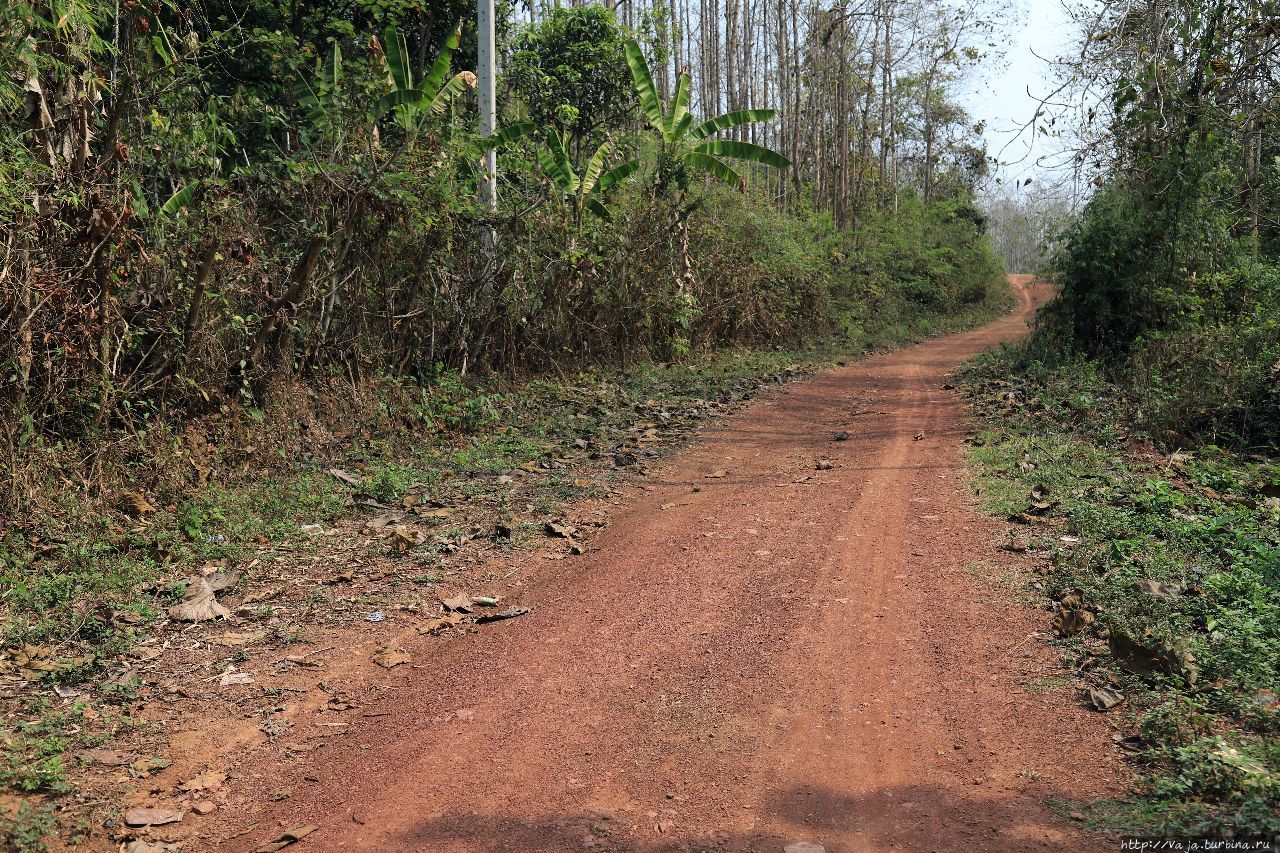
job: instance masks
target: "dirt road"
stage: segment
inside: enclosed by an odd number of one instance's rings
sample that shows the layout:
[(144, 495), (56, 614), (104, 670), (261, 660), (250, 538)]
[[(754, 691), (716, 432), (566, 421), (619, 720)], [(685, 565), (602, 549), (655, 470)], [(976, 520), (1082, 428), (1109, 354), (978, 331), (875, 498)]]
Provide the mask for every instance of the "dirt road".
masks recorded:
[[(1107, 725), (1066, 690), (1027, 689), (1053, 675), (1055, 654), (1043, 641), (1048, 619), (993, 582), (1011, 557), (995, 549), (1003, 526), (978, 514), (963, 464), (964, 406), (941, 387), (945, 375), (969, 355), (1022, 332), (1038, 293), (1020, 287), (1020, 311), (984, 328), (863, 361), (799, 384), (727, 421), (655, 471), (585, 557), (558, 564), (530, 582), (522, 596), (536, 611), (459, 639), (414, 638), (415, 668), (333, 746), (303, 759), (265, 763), (241, 818), (252, 830), (224, 847), (244, 851), (289, 825), (319, 824), (297, 850), (461, 851), (686, 850), (780, 851), (793, 842), (821, 843), (829, 853), (888, 850), (1082, 850), (1094, 845), (1044, 804), (1047, 797), (1088, 798), (1110, 793), (1118, 776)], [(270, 803), (268, 790), (291, 788), (289, 799)], [(831, 459), (834, 469), (814, 470), (818, 458)]]

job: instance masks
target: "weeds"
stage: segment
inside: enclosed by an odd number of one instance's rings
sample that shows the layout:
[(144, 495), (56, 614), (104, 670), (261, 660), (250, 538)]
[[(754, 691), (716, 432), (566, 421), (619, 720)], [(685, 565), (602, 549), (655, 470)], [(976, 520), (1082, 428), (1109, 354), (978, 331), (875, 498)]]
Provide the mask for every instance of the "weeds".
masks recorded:
[[(1063, 630), (1065, 644), (1077, 657), (1087, 685), (1120, 688), (1128, 699), (1118, 710), (1134, 720), (1133, 745), (1141, 771), (1141, 798), (1094, 809), (1099, 823), (1138, 833), (1272, 835), (1280, 830), (1280, 703), (1275, 692), (1280, 663), (1280, 499), (1280, 466), (1275, 459), (1237, 455), (1212, 446), (1163, 455), (1119, 418), (1126, 406), (1086, 363), (1045, 371), (1033, 363), (1019, 371), (1020, 352), (1008, 350), (981, 359), (967, 372), (968, 387), (990, 427), (974, 438), (973, 461), (979, 468), (988, 509), (1022, 522), (1023, 536), (1049, 560), (1042, 588), (1060, 612), (1075, 609), (1089, 613), (1081, 631)], [(1042, 521), (1026, 514), (1031, 489), (1038, 489), (1049, 508)]]

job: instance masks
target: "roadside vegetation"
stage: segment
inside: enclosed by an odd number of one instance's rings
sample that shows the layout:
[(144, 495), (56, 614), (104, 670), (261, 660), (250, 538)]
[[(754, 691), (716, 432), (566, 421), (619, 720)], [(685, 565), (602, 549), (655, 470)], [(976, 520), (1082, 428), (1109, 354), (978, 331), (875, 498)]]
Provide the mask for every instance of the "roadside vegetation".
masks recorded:
[(977, 361), (965, 378), (986, 426), (971, 440), (987, 507), (1012, 521), (1007, 549), (1034, 552), (1044, 560), (1039, 586), (1054, 611), (1053, 627), (1080, 678), (1080, 701), (1115, 717), (1119, 741), (1141, 773), (1141, 799), (1093, 805), (1084, 811), (1095, 826), (1119, 832), (1172, 836), (1273, 835), (1280, 826), (1280, 702), (1276, 680), (1280, 667), (1280, 459), (1207, 444), (1165, 453), (1133, 425), (1132, 401), (1124, 390), (1103, 380), (1091, 365), (1027, 362), (1027, 350), (1015, 348)]
[(1055, 628), (1082, 672), (1088, 702), (1121, 718), (1123, 741), (1145, 776), (1141, 800), (1095, 806), (1094, 817), (1125, 831), (1157, 834), (1273, 837), (1280, 829), (1280, 311), (1280, 174), (1277, 144), (1279, 90), (1269, 71), (1280, 51), (1280, 9), (1275, 2), (1102, 2), (1082, 16), (1083, 37), (1063, 88), (1080, 102), (1078, 162), (1096, 190), (1048, 246), (1042, 272), (1061, 287), (1028, 342), (978, 362), (969, 375), (970, 389), (990, 425), (974, 452), (995, 509), (1021, 524), (1016, 539), (1047, 557), (1044, 587), (1055, 607)]

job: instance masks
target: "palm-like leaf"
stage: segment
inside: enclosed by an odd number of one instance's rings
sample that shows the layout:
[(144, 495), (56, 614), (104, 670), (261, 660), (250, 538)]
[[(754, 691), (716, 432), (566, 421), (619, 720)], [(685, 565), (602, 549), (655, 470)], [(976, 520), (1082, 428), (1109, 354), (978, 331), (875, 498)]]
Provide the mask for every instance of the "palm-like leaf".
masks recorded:
[(381, 96), (374, 104), (371, 113), (375, 118), (381, 116), (390, 111), (399, 107), (416, 107), (423, 99), (422, 91), (415, 89), (398, 89)]
[(590, 197), (586, 199), (585, 208), (601, 219), (607, 222), (612, 222), (612, 213), (600, 200), (594, 197)]
[(441, 47), (435, 61), (423, 80), (421, 88), (425, 93), (434, 93), (439, 90), (449, 70), (452, 55), (457, 49), (460, 43), (462, 26), (460, 22)]
[(392, 79), (395, 89), (402, 91), (414, 88), (411, 65), (408, 54), (407, 43), (403, 35), (393, 28), (389, 27), (384, 30), (384, 47), (387, 67)]
[(680, 138), (676, 131), (682, 125), (687, 128), (689, 122), (684, 119), (690, 115), (688, 108), (691, 86), (691, 77), (686, 73), (682, 72), (679, 76), (670, 110), (666, 117), (666, 136), (669, 141)]
[(175, 192), (160, 208), (160, 214), (170, 216), (189, 205), (201, 181), (195, 180)]
[(689, 134), (696, 139), (702, 139), (715, 133), (728, 128), (769, 120), (775, 117), (776, 111), (769, 109), (749, 109), (730, 112), (709, 120), (700, 125)]
[(714, 176), (731, 185), (736, 186), (741, 184), (742, 178), (735, 170), (722, 161), (711, 155), (697, 151), (690, 151), (684, 158), (687, 163), (703, 169)]
[(464, 71), (456, 75), (437, 91), (425, 108), (431, 115), (440, 115), (462, 94), (468, 86), (475, 87), (475, 77), (473, 73)]
[(786, 170), (790, 165), (790, 161), (781, 154), (766, 147), (743, 141), (731, 140), (712, 140), (700, 144), (694, 147), (692, 151), (704, 154), (763, 164)]
[(641, 167), (638, 160), (632, 159), (614, 168), (600, 177), (595, 188), (597, 193), (603, 193), (607, 191), (619, 182), (625, 179), (634, 173)]
[(520, 122), (506, 127), (491, 136), (478, 140), (481, 150), (487, 150), (491, 148), (500, 148), (531, 135), (536, 130), (532, 122)]
[(320, 69), (318, 87), (312, 87), (305, 78), (299, 81), (295, 87), (295, 95), (300, 106), (314, 115), (324, 113), (332, 102), (334, 91), (342, 78), (342, 58), (339, 45), (335, 42), (322, 68)]
[(651, 125), (657, 130), (665, 135), (666, 130), (663, 106), (659, 97), (650, 71), (642, 49), (635, 40), (629, 40), (625, 48), (625, 58), (631, 73), (639, 101)]
[(538, 158), (543, 170), (564, 193), (571, 196), (576, 194), (580, 183), (579, 179), (574, 170), (563, 139), (559, 133), (553, 130), (549, 133), (546, 149), (538, 150)]
[(420, 85), (414, 87), (411, 63), (405, 38), (391, 27), (384, 31), (385, 61), (393, 90), (375, 101), (371, 114), (375, 119), (393, 110), (397, 110), (397, 122), (409, 128), (415, 128), (422, 122), (423, 113), (440, 116), (468, 85), (474, 86), (474, 75), (469, 72), (462, 72), (445, 82), (453, 53), (460, 43), (461, 27), (460, 23), (442, 45), (433, 65)]
[(569, 188), (572, 184), (572, 177), (563, 170), (554, 154), (549, 150), (540, 148), (537, 152), (539, 163), (543, 171), (562, 192), (566, 194), (572, 192)]
[(606, 161), (613, 152), (613, 144), (607, 140), (598, 147), (589, 160), (581, 178), (580, 189), (584, 195), (591, 193), (595, 188), (602, 172)]

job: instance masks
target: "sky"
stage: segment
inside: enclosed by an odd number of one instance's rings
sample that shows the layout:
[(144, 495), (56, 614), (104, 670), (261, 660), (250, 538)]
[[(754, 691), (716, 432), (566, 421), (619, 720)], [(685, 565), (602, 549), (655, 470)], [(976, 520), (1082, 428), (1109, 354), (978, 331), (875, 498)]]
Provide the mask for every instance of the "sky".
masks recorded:
[(1033, 139), (1030, 130), (1020, 130), (1035, 113), (1037, 102), (1027, 92), (1044, 97), (1054, 89), (1055, 74), (1048, 61), (1067, 52), (1075, 39), (1075, 29), (1059, 0), (1006, 0), (1007, 17), (1004, 33), (994, 40), (1003, 50), (1005, 56), (991, 58), (970, 79), (961, 99), (975, 121), (985, 120), (988, 151), (993, 156), (1004, 150), (999, 159), (1006, 164), (1001, 172), (1010, 187), (1015, 179), (1042, 175), (1052, 170), (1046, 165), (1036, 165), (1040, 157), (1051, 163), (1056, 149), (1052, 139)]

